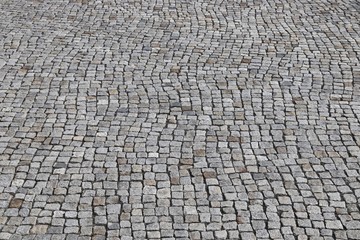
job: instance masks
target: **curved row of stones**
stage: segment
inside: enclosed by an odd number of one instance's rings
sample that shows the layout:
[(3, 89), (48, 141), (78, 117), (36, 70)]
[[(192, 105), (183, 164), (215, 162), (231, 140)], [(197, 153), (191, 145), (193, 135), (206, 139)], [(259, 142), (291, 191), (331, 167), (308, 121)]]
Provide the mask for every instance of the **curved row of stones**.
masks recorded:
[(357, 1), (343, 0), (258, 0), (243, 1), (105, 0), (101, 1), (85, 0), (56, 1), (44, 0), (2, 0), (0, 8), (0, 239), (282, 239), (360, 239), (360, 148), (360, 69), (359, 65), (360, 41), (360, 6)]

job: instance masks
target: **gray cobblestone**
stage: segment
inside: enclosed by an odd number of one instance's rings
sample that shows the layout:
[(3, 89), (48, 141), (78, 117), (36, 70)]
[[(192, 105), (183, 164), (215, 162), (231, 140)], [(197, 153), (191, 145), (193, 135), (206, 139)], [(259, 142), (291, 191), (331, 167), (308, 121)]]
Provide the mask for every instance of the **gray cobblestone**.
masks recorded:
[(0, 13), (0, 239), (273, 239), (360, 239), (360, 164), (360, 136), (359, 3), (351, 0), (328, 1), (273, 0), (255, 1), (158, 1), (72, 0), (60, 1), (38, 0), (1, 1)]

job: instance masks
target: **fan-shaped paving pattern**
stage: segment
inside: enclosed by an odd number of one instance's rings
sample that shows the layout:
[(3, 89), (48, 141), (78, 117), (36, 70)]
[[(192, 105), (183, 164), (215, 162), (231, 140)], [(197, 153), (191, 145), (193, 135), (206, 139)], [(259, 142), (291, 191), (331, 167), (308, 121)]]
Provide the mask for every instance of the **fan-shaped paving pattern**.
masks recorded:
[(321, 0), (163, 1), (78, 0), (62, 1), (38, 0), (2, 0), (0, 4), (0, 172), (0, 239), (267, 239), (360, 239), (360, 171), (360, 79), (359, 56), (360, 49), (359, 2), (347, 0)]

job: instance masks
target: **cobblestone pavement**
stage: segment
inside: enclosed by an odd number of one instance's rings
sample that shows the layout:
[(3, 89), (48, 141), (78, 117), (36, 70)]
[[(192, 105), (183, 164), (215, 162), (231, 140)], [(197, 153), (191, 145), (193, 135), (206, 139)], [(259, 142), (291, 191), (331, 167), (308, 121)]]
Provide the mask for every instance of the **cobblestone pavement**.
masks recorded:
[(246, 239), (360, 239), (360, 66), (360, 3), (356, 0), (198, 0), (102, 0), (0, 0), (0, 239)]

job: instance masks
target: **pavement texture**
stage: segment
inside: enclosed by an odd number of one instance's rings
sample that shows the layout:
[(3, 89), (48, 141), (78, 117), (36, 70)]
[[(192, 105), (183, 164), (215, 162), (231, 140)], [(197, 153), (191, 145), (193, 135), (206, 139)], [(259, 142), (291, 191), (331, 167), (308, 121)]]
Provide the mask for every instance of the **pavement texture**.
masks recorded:
[(176, 0), (99, 0), (0, 0), (0, 239), (184, 239), (360, 239), (360, 66), (360, 2), (355, 0), (250, 0), (244, 1)]

